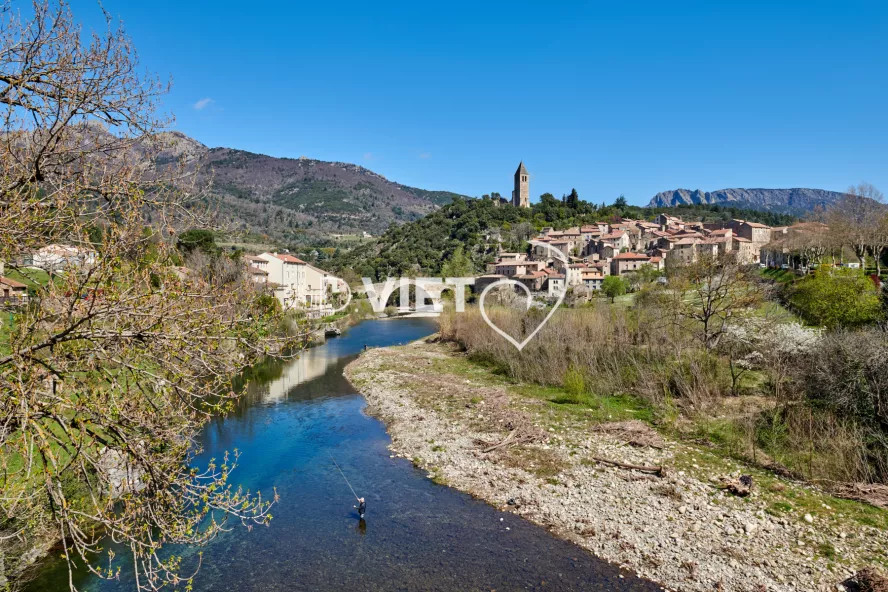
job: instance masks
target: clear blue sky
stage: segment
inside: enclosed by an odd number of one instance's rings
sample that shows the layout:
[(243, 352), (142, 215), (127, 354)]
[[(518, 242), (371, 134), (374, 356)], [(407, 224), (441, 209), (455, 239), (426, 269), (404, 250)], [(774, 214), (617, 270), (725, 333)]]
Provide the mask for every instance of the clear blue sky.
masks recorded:
[[(612, 202), (622, 192), (631, 203), (644, 204), (654, 193), (679, 187), (709, 190), (731, 187), (812, 187), (839, 190), (866, 179), (888, 193), (888, 2), (749, 2), (466, 2), (229, 2), (104, 0), (105, 7), (123, 20), (147, 68), (174, 80), (166, 105), (177, 116), (176, 128), (208, 145), (233, 147), (272, 155), (355, 162), (404, 184), (476, 195), (496, 190), (509, 196), (513, 171), (522, 158), (532, 175), (532, 198), (547, 190), (559, 196), (575, 186), (584, 200)], [(74, 11), (88, 26), (101, 23), (95, 0), (73, 0)]]

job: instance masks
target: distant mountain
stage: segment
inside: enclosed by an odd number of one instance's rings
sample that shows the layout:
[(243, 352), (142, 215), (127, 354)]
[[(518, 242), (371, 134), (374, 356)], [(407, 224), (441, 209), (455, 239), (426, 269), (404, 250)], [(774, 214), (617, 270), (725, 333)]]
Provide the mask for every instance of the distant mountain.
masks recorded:
[(183, 157), (195, 163), (204, 181), (211, 181), (210, 195), (220, 202), (222, 213), (242, 230), (267, 236), (272, 240), (298, 242), (307, 236), (368, 232), (376, 236), (393, 224), (415, 220), (450, 202), (456, 193), (421, 189), (395, 183), (372, 171), (354, 164), (322, 161), (301, 157), (297, 159), (279, 158), (228, 148), (210, 148), (179, 132), (167, 132), (165, 136), (166, 147), (159, 160), (159, 164), (176, 162)]
[(817, 189), (798, 188), (788, 189), (747, 189), (733, 188), (709, 192), (681, 189), (662, 192), (653, 197), (647, 206), (653, 208), (697, 204), (720, 205), (799, 216), (803, 216), (819, 207), (824, 209), (843, 197), (844, 193)]

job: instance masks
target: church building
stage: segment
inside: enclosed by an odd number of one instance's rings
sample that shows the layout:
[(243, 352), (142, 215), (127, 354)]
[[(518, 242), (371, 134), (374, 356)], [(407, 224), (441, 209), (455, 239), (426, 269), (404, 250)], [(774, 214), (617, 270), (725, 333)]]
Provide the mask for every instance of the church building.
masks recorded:
[(514, 189), (512, 193), (512, 204), (517, 207), (530, 208), (530, 202), (529, 179), (529, 174), (525, 166), (522, 161), (515, 173), (514, 178)]

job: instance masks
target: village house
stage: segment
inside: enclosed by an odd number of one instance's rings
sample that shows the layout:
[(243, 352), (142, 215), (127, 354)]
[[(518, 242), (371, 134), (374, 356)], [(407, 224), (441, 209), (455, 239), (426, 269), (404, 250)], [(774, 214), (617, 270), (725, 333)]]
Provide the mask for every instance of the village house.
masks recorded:
[(244, 260), (247, 265), (247, 272), (253, 282), (261, 284), (269, 284), (269, 275), (268, 270), (269, 262), (261, 257), (253, 256), (245, 256)]
[(732, 237), (732, 251), (736, 256), (738, 262), (750, 264), (758, 263), (760, 260), (760, 249), (756, 249), (755, 245), (746, 237)]
[(595, 239), (599, 238), (603, 233), (598, 225), (585, 225), (580, 228), (581, 239), (584, 245)]
[[(267, 262), (267, 277), (266, 282), (275, 286), (275, 295), (281, 302), (285, 309), (297, 307), (319, 310), (327, 306), (327, 299), (330, 292), (339, 290), (341, 280), (324, 271), (317, 268), (294, 256), (284, 253), (262, 253), (257, 258)], [(261, 264), (256, 260), (257, 269), (261, 269)]]
[(494, 268), (494, 274), (501, 275), (510, 278), (521, 275), (525, 275), (540, 268), (544, 262), (523, 260), (505, 261), (500, 260), (495, 263)]
[(601, 272), (597, 270), (588, 269), (583, 271), (581, 277), (583, 286), (590, 290), (598, 291), (601, 290), (604, 276)]
[(82, 267), (94, 264), (97, 255), (94, 250), (73, 246), (57, 244), (50, 244), (38, 249), (25, 258), (24, 265), (36, 267), (49, 272), (62, 270), (72, 267)]
[[(552, 240), (549, 244), (556, 249), (565, 256), (569, 256), (573, 250), (575, 242), (566, 240), (560, 239)], [(557, 257), (550, 249), (549, 251), (549, 257)]]
[(582, 282), (582, 274), (587, 268), (586, 264), (579, 263), (564, 265), (562, 271), (565, 275), (565, 279), (567, 287), (579, 286)]
[(684, 229), (685, 224), (680, 218), (661, 213), (655, 218), (655, 222), (659, 225), (660, 229), (665, 231), (670, 228)]
[(644, 265), (650, 265), (651, 258), (645, 254), (629, 252), (616, 254), (611, 262), (611, 275), (622, 275), (628, 272), (633, 272), (637, 271)]
[(27, 286), (24, 284), (6, 277), (0, 276), (0, 304), (11, 306), (26, 304), (28, 299)]
[(329, 297), (334, 293), (340, 290), (340, 279), (327, 272), (306, 263), (305, 280), (304, 287), (301, 296), (302, 301), (309, 307), (321, 307), (327, 305)]
[(610, 246), (614, 251), (618, 252), (624, 249), (629, 249), (631, 245), (631, 240), (629, 235), (623, 230), (617, 230), (607, 234), (602, 235), (599, 241), (599, 252), (606, 246)]
[(508, 279), (504, 275), (498, 274), (487, 274), (475, 278), (475, 282), (471, 289), (474, 293), (479, 294), (490, 285), (504, 279)]
[(503, 252), (499, 254), (499, 260), (505, 262), (509, 262), (526, 261), (528, 257), (526, 253), (519, 253)]
[(533, 292), (541, 291), (546, 280), (550, 276), (546, 272), (537, 270), (527, 274), (515, 277), (514, 279), (520, 282)]
[(565, 290), (565, 276), (562, 274), (552, 274), (548, 276), (544, 286), (547, 292), (550, 297), (559, 297)]
[(261, 269), (257, 267), (251, 266), (247, 266), (247, 273), (250, 277), (253, 282), (259, 284), (268, 284), (268, 272)]
[(771, 228), (763, 224), (738, 220), (732, 220), (729, 225), (736, 235), (750, 240), (753, 244), (764, 245), (771, 241)]

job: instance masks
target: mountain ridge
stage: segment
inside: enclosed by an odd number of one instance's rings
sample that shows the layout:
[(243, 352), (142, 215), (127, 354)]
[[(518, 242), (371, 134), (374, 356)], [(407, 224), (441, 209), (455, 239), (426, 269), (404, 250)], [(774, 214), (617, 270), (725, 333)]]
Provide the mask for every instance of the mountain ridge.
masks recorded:
[(333, 234), (381, 233), (391, 225), (418, 219), (448, 203), (455, 197), (466, 197), (454, 192), (424, 189), (400, 184), (360, 165), (344, 162), (323, 161), (302, 156), (297, 158), (277, 157), (226, 147), (209, 147), (177, 130), (161, 134), (165, 146), (156, 162), (162, 165), (185, 160), (198, 171), (199, 181), (207, 184), (209, 197), (217, 201), (223, 216), (229, 219), (238, 231), (261, 235), (278, 242), (299, 242), (305, 238)]
[(707, 192), (700, 190), (679, 189), (657, 193), (650, 201), (647, 207), (675, 207), (681, 205), (703, 204), (710, 205), (730, 205), (742, 208), (801, 216), (812, 212), (818, 208), (827, 208), (842, 198), (845, 193), (827, 190), (807, 188), (774, 189), (758, 188), (730, 188)]

